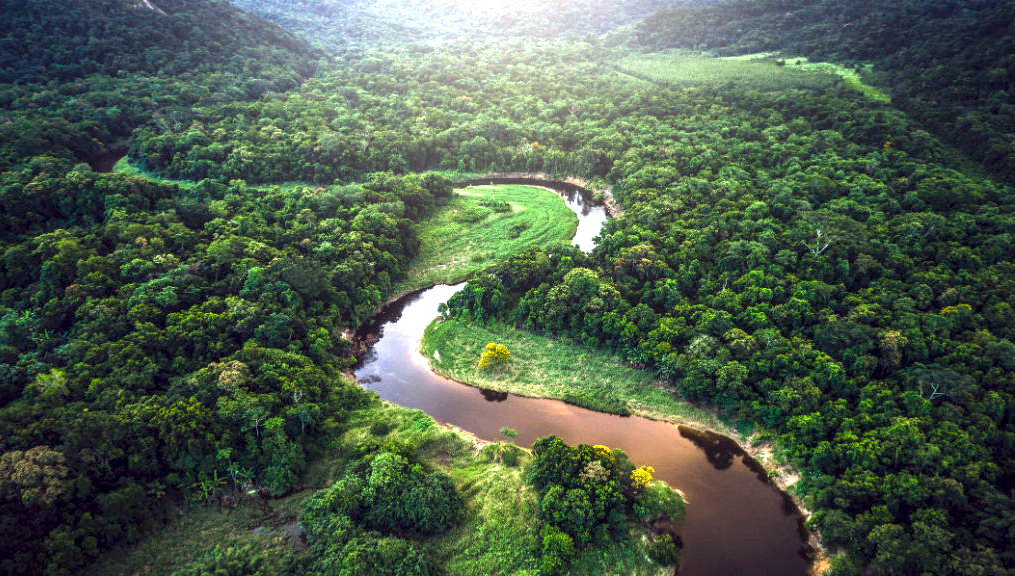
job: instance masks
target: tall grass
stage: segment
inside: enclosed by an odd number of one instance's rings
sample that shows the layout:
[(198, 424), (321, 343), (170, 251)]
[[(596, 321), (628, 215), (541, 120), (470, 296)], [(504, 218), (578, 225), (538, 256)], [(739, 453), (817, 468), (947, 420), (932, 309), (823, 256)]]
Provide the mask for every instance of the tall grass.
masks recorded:
[[(709, 410), (698, 408), (679, 398), (654, 378), (649, 371), (631, 367), (609, 352), (568, 343), (499, 324), (482, 325), (470, 324), (452, 319), (432, 323), (426, 328), (420, 348), (436, 372), (454, 380), (478, 387), (528, 396), (553, 398), (595, 410), (619, 414), (634, 414), (665, 421), (692, 424), (732, 434), (729, 426)], [(511, 361), (504, 370), (482, 371), (476, 368), (482, 349), (489, 341), (506, 345), (511, 352)]]
[(396, 286), (396, 292), (410, 291), (438, 283), (448, 283), (466, 279), (473, 274), (493, 266), (534, 244), (543, 246), (571, 240), (577, 228), (577, 218), (557, 193), (541, 188), (517, 185), (475, 186), (457, 190), (452, 202), (419, 226), (420, 252), (410, 264), (406, 279)]
[(671, 51), (651, 54), (633, 54), (620, 59), (614, 64), (618, 70), (630, 76), (674, 87), (688, 87), (701, 86), (715, 88), (731, 84), (763, 91), (782, 90), (789, 88), (820, 88), (832, 85), (838, 81), (834, 76), (823, 71), (795, 69), (777, 65), (774, 61), (747, 59), (724, 59)]

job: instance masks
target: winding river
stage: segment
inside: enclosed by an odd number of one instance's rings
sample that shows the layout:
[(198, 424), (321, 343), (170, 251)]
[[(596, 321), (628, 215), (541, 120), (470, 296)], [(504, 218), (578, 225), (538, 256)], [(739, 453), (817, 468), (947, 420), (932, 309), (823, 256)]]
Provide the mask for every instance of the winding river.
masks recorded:
[[(680, 489), (687, 497), (687, 514), (682, 529), (683, 548), (680, 573), (689, 576), (746, 575), (799, 576), (807, 574), (809, 566), (807, 537), (800, 514), (789, 497), (773, 486), (759, 467), (729, 438), (638, 417), (624, 417), (592, 411), (553, 400), (536, 399), (482, 390), (454, 382), (434, 374), (416, 348), (425, 327), (437, 316), (437, 306), (459, 290), (463, 285), (438, 285), (400, 299), (382, 311), (374, 328), (380, 337), (354, 372), (360, 384), (396, 404), (425, 411), (438, 421), (458, 426), (483, 439), (498, 440), (501, 426), (518, 430), (517, 444), (529, 447), (539, 437), (554, 434), (571, 443), (603, 444), (625, 450), (636, 464), (654, 466), (657, 477)], [(584, 195), (570, 187), (557, 187), (580, 219), (574, 244), (588, 251), (606, 216), (604, 208), (592, 205)]]

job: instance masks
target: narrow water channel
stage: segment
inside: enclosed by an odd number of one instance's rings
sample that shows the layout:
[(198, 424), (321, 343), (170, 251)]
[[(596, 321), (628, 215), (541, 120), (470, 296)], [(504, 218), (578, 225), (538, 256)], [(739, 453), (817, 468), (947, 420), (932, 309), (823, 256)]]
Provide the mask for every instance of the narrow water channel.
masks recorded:
[[(691, 576), (742, 575), (802, 576), (808, 572), (806, 534), (802, 530), (800, 515), (787, 496), (760, 477), (735, 443), (722, 437), (696, 434), (694, 430), (636, 417), (623, 417), (596, 412), (552, 400), (535, 399), (477, 389), (436, 376), (416, 348), (426, 326), (437, 316), (437, 306), (463, 287), (439, 285), (399, 300), (382, 312), (376, 323), (379, 339), (354, 372), (360, 384), (396, 404), (425, 411), (438, 421), (461, 427), (483, 439), (498, 440), (501, 426), (518, 430), (517, 444), (529, 447), (539, 437), (554, 434), (571, 443), (602, 444), (625, 450), (636, 464), (654, 466), (657, 477), (682, 490), (688, 498), (686, 519), (682, 529), (683, 548), (680, 574)], [(605, 217), (605, 212), (597, 219), (588, 203), (572, 196), (568, 203), (580, 218), (575, 244), (588, 251)]]

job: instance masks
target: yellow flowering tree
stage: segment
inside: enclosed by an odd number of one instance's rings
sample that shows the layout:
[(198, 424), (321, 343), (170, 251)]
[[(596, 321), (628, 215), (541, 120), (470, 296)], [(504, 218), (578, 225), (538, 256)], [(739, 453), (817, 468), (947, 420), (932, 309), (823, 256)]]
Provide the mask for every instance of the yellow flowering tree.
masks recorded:
[(507, 346), (490, 342), (485, 346), (480, 358), (478, 368), (482, 370), (489, 370), (507, 364), (510, 360), (510, 353)]
[(640, 490), (652, 482), (653, 478), (654, 468), (650, 466), (642, 466), (632, 471), (630, 475), (632, 489)]

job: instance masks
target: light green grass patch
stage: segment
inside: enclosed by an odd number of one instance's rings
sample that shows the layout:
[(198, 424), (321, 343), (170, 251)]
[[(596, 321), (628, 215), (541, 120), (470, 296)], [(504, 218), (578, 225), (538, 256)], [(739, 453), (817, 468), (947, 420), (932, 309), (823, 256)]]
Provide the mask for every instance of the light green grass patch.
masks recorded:
[(891, 101), (890, 96), (878, 88), (863, 81), (859, 71), (836, 63), (811, 61), (805, 57), (795, 57), (783, 56), (776, 52), (762, 52), (721, 58), (719, 60), (736, 61), (769, 61), (782, 60), (787, 68), (833, 74), (840, 77), (848, 87), (867, 96), (873, 100), (887, 103)]
[(849, 88), (861, 93), (873, 100), (888, 103), (892, 100), (889, 95), (875, 86), (865, 83), (857, 70), (833, 63), (827, 62), (812, 62), (802, 57), (800, 58), (785, 58), (786, 66), (791, 68), (803, 70), (826, 72), (839, 76)]
[[(679, 398), (654, 379), (650, 372), (628, 366), (611, 353), (551, 339), (505, 325), (475, 325), (452, 319), (432, 322), (426, 329), (421, 344), (421, 351), (428, 359), (433, 370), (441, 375), (469, 385), (527, 396), (559, 399), (602, 411), (618, 413), (621, 407), (634, 414), (658, 420), (695, 425), (735, 436), (735, 431), (711, 411), (698, 408)], [(511, 355), (509, 366), (503, 370), (481, 371), (476, 366), (482, 350), (489, 341), (507, 345)], [(575, 370), (574, 366), (582, 366), (582, 370)]]
[[(475, 186), (457, 190), (451, 202), (419, 225), (420, 252), (410, 264), (406, 279), (396, 285), (395, 292), (402, 293), (439, 283), (454, 283), (502, 262), (533, 244), (543, 246), (570, 241), (577, 229), (577, 217), (558, 194), (542, 188), (518, 185), (498, 185), (494, 186)], [(500, 211), (488, 204), (505, 201), (510, 207), (510, 211)]]
[(538, 574), (539, 542), (539, 523), (532, 520), (539, 518), (538, 494), (522, 480), (521, 468), (477, 462), (472, 465), (456, 466), (451, 472), (467, 501), (467, 517), (462, 525), (440, 539), (436, 547), (449, 558), (447, 566), (448, 574), (466, 576), (477, 574), (500, 574), (533, 575)]
[(677, 51), (646, 54), (632, 54), (619, 59), (615, 65), (620, 72), (639, 78), (678, 87), (708, 86), (717, 87), (730, 83), (762, 91), (792, 88), (819, 88), (827, 86), (837, 81), (826, 72), (779, 66), (773, 61), (758, 59), (726, 59)]
[[(283, 522), (266, 508), (262, 508), (258, 498), (254, 498), (231, 511), (215, 507), (198, 507), (190, 509), (183, 516), (152, 532), (132, 546), (111, 550), (82, 572), (83, 576), (117, 576), (122, 575), (145, 576), (165, 575), (201, 557), (217, 545), (226, 548), (253, 543), (259, 548), (272, 551), (270, 559), (281, 561), (289, 545), (281, 526)], [(268, 569), (277, 569), (278, 565), (269, 564)]]

